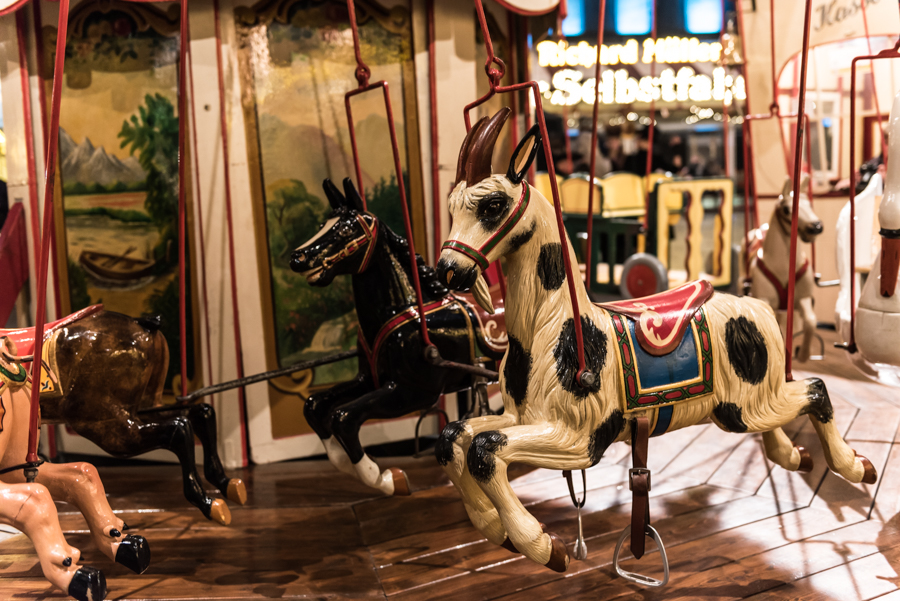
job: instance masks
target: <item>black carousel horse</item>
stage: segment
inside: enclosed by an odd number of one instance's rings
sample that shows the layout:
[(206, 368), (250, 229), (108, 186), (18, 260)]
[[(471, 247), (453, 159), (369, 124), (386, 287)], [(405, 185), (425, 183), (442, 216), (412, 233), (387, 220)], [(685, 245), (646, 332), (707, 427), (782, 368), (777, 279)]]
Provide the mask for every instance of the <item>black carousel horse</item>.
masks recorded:
[(335, 276), (351, 274), (358, 321), (359, 372), (355, 378), (313, 395), (305, 402), (304, 415), (325, 446), (329, 459), (339, 469), (388, 494), (410, 494), (406, 474), (396, 467), (382, 472), (361, 446), (359, 430), (366, 420), (395, 418), (434, 407), (441, 395), (471, 388), (476, 378), (471, 372), (447, 366), (446, 361), (497, 369), (507, 345), (501, 299), (494, 299), (495, 315), (486, 314), (467, 295), (451, 294), (437, 279), (434, 271), (416, 254), (429, 337), (446, 362), (436, 365), (425, 357), (414, 288), (411, 280), (408, 242), (364, 209), (360, 195), (349, 178), (344, 180), (345, 197), (329, 179), (322, 185), (333, 210), (317, 234), (291, 254), (291, 269), (305, 276), (312, 286), (328, 286)]

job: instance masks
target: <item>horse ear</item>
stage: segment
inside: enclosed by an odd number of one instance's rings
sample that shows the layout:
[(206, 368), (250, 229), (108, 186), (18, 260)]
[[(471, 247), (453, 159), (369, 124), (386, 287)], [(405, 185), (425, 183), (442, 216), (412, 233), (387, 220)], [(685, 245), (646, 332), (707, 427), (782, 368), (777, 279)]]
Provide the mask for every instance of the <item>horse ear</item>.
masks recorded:
[(333, 210), (337, 211), (340, 210), (346, 206), (346, 200), (338, 189), (331, 180), (326, 178), (323, 182), (323, 188), (326, 196)]
[(801, 183), (799, 189), (801, 194), (805, 194), (808, 192), (809, 188), (810, 177), (808, 173), (804, 173), (801, 179)]
[(507, 173), (507, 178), (514, 184), (520, 184), (535, 158), (538, 150), (541, 145), (541, 137), (540, 130), (538, 125), (534, 125), (530, 129), (518, 144), (511, 157)]
[(790, 176), (786, 176), (784, 185), (781, 194), (784, 199), (790, 199), (791, 197), (793, 186), (793, 182)]
[(365, 212), (364, 202), (350, 177), (348, 177), (343, 180), (344, 193), (350, 207), (358, 212)]

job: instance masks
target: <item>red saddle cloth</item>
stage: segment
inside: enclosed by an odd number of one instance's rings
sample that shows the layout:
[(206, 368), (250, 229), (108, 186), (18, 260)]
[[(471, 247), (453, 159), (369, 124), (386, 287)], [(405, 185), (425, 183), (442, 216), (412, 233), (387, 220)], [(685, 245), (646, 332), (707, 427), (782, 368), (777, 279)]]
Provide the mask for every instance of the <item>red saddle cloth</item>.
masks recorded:
[[(16, 344), (18, 356), (25, 356), (33, 354), (35, 338), (34, 334), (35, 328), (31, 327), (29, 328), (11, 329), (0, 329), (0, 337), (8, 337)], [(46, 341), (47, 336), (57, 329), (93, 314), (103, 309), (103, 304), (99, 304), (90, 306), (56, 321), (45, 324), (44, 332)]]
[(636, 322), (635, 332), (640, 345), (649, 355), (660, 356), (670, 353), (679, 345), (686, 329), (697, 310), (712, 297), (714, 290), (709, 281), (697, 280), (658, 294), (629, 300), (597, 304), (606, 310), (625, 315)]

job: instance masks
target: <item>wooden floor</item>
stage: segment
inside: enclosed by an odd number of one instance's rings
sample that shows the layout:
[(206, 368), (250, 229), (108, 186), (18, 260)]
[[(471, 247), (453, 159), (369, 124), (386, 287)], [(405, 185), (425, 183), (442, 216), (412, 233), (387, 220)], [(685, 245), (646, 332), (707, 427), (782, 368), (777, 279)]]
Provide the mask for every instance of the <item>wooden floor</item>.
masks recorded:
[[(81, 548), (86, 559), (107, 574), (111, 599), (278, 599), (283, 598), (398, 599), (705, 599), (900, 600), (900, 446), (896, 439), (900, 418), (900, 391), (863, 380), (837, 351), (829, 348), (826, 361), (808, 364), (796, 377), (824, 372), (839, 426), (854, 448), (872, 461), (880, 475), (876, 486), (852, 485), (829, 473), (811, 424), (804, 418), (789, 424), (788, 434), (812, 451), (816, 469), (803, 475), (775, 468), (764, 458), (759, 435), (729, 435), (708, 424), (650, 440), (650, 465), (653, 470), (651, 516), (668, 549), (673, 576), (665, 590), (645, 590), (614, 576), (611, 562), (615, 543), (631, 511), (626, 481), (630, 455), (626, 445), (614, 444), (599, 465), (589, 471), (584, 523), (589, 553), (587, 561), (573, 561), (566, 575), (557, 574), (485, 541), (470, 525), (458, 496), (432, 458), (381, 460), (381, 464), (407, 468), (415, 493), (408, 498), (380, 498), (321, 462), (296, 462), (256, 467), (243, 473), (251, 487), (248, 505), (233, 508), (233, 525), (224, 528), (207, 521), (182, 500), (177, 467), (101, 468), (112, 507), (152, 544), (153, 562), (147, 573), (137, 577), (103, 559), (90, 544), (83, 519), (61, 505), (61, 520), (70, 542)], [(576, 531), (575, 515), (561, 473), (514, 466), (516, 492), (535, 516), (572, 545)], [(22, 535), (0, 543), (0, 599), (63, 598), (43, 580), (30, 543)], [(658, 575), (659, 555), (653, 551), (639, 563), (629, 560), (625, 567)]]

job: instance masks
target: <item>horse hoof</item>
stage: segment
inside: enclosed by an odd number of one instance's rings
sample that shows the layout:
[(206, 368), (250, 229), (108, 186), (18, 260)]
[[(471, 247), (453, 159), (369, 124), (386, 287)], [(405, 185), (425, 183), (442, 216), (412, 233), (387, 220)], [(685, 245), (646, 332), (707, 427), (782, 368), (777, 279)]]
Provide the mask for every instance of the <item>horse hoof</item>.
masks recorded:
[(391, 475), (393, 480), (394, 489), (393, 496), (409, 496), (411, 493), (409, 480), (404, 470), (397, 468), (390, 468)]
[(521, 554), (509, 538), (507, 536), (504, 541), (500, 546), (515, 554)]
[(854, 452), (864, 466), (864, 474), (862, 479), (862, 483), (869, 484), (875, 484), (877, 481), (877, 471), (871, 462), (865, 457), (859, 454), (854, 451)]
[(801, 457), (799, 465), (797, 471), (805, 473), (811, 472), (814, 466), (813, 460), (809, 451), (802, 446), (795, 446), (799, 452)]
[(548, 533), (552, 545), (550, 558), (545, 566), (552, 570), (561, 573), (566, 571), (570, 560), (565, 543), (558, 536), (553, 533)]
[(228, 499), (243, 506), (247, 500), (247, 493), (245, 484), (242, 479), (229, 479), (227, 487), (226, 495)]
[(106, 598), (107, 590), (107, 586), (104, 574), (95, 568), (87, 567), (82, 567), (76, 571), (70, 583), (67, 591), (70, 596), (79, 601), (101, 601)]
[(151, 556), (149, 544), (143, 536), (135, 535), (127, 535), (120, 543), (115, 556), (115, 561), (136, 573), (141, 574), (149, 567)]
[(230, 510), (225, 502), (219, 498), (212, 501), (209, 519), (210, 519), (226, 526), (230, 524), (232, 519)]
[(131, 528), (128, 524), (123, 522), (123, 526), (122, 531), (127, 531), (131, 529)]
[(121, 537), (121, 533), (118, 529), (114, 528), (112, 528), (109, 532), (109, 536), (112, 538), (117, 538)]
[[(516, 554), (520, 554), (520, 553), (511, 540), (507, 536), (504, 541), (500, 546)], [(546, 524), (539, 522), (540, 527), (543, 533), (546, 529)]]

